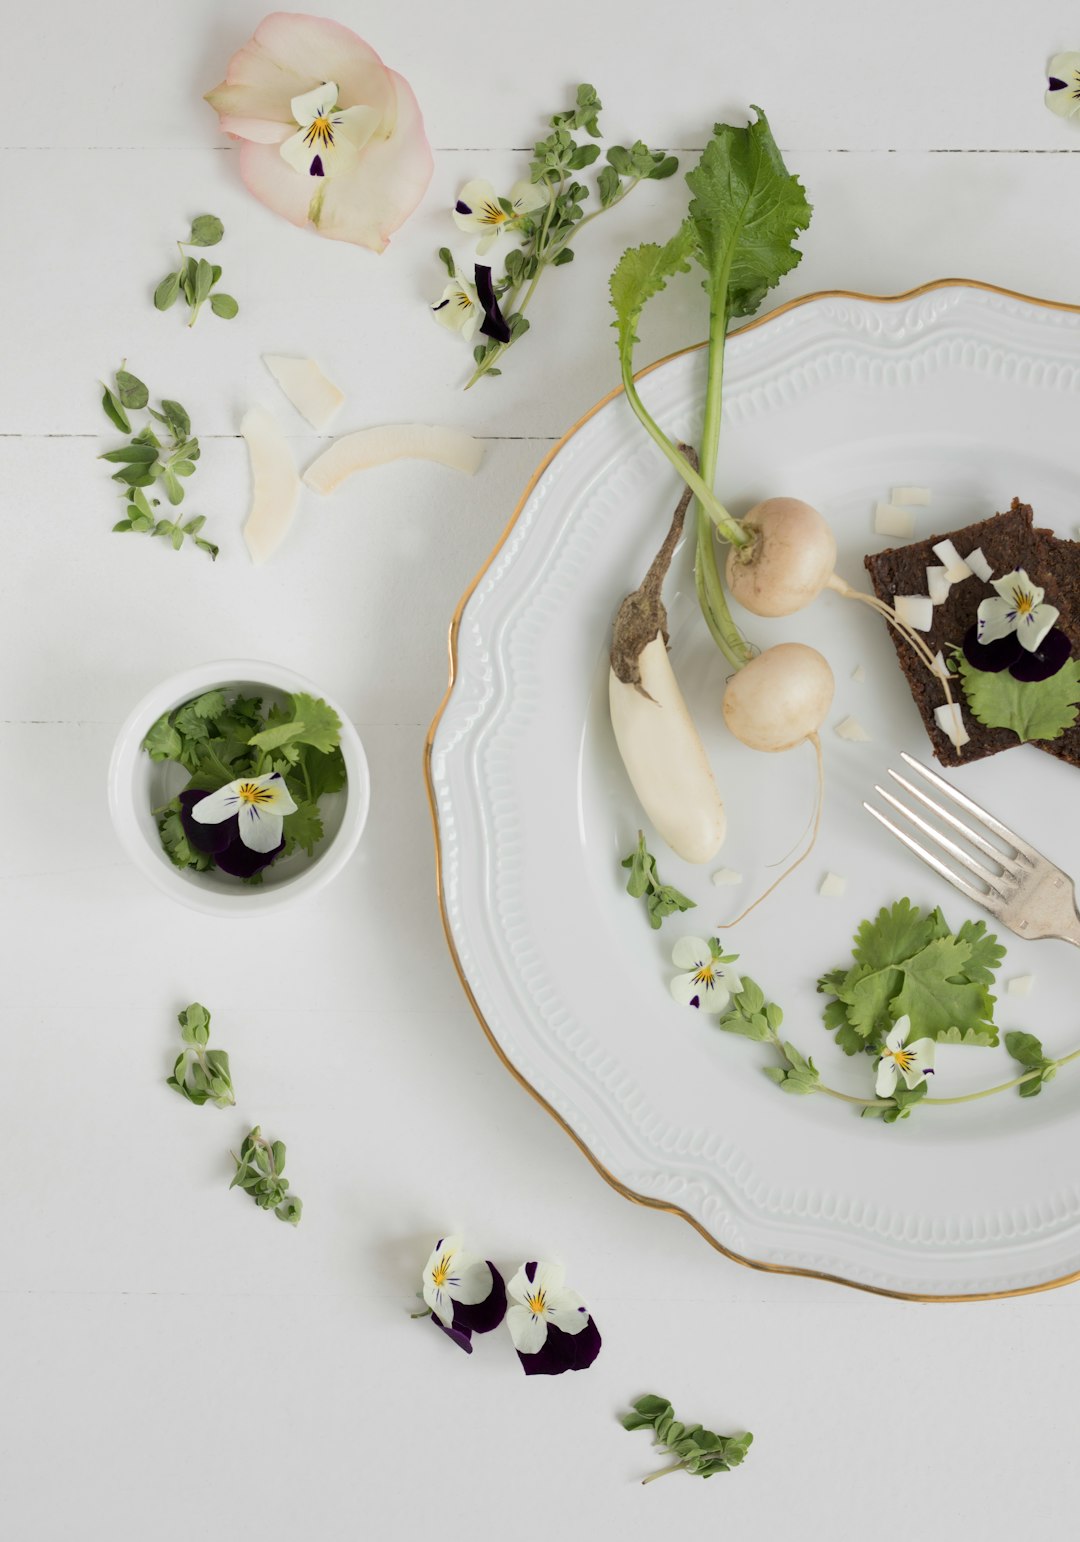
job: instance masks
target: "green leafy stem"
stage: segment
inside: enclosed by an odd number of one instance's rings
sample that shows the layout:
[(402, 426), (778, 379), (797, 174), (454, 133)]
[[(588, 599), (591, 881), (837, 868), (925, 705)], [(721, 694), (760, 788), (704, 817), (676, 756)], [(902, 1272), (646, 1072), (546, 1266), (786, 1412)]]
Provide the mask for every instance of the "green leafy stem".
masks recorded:
[(803, 1057), (794, 1044), (780, 1035), (784, 1012), (775, 1003), (767, 1001), (761, 988), (750, 977), (742, 976), (743, 990), (733, 998), (731, 1009), (717, 1020), (717, 1026), (722, 1030), (775, 1048), (782, 1063), (765, 1067), (763, 1072), (785, 1092), (796, 1095), (819, 1093), (860, 1108), (863, 1117), (878, 1117), (888, 1124), (907, 1117), (915, 1104), (942, 1107), (974, 1102), (1016, 1088), (1023, 1098), (1038, 1095), (1043, 1085), (1052, 1080), (1060, 1068), (1080, 1058), (1080, 1047), (1059, 1058), (1046, 1057), (1041, 1042), (1033, 1035), (1021, 1032), (1008, 1032), (1004, 1040), (1009, 1053), (1024, 1068), (1019, 1076), (979, 1091), (948, 1097), (928, 1097), (925, 1079), (910, 1090), (899, 1086), (890, 1098), (868, 1098), (840, 1091), (824, 1083), (811, 1057)]

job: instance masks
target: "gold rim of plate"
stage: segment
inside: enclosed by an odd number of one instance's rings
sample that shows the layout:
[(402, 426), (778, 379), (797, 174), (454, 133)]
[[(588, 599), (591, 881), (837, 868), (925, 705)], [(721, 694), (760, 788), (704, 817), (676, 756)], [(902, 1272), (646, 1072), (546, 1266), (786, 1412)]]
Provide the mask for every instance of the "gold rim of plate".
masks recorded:
[[(490, 1045), (505, 1068), (565, 1132), (601, 1176), (617, 1192), (635, 1204), (681, 1217), (717, 1251), (737, 1264), (764, 1273), (799, 1276), (833, 1283), (866, 1293), (906, 1301), (948, 1303), (1003, 1299), (1040, 1293), (1080, 1280), (1080, 1270), (1042, 1283), (1007, 1290), (962, 1294), (920, 1294), (871, 1285), (836, 1274), (757, 1260), (729, 1249), (683, 1208), (636, 1192), (611, 1173), (570, 1125), (509, 1060), (482, 1013), (463, 970), (450, 927), (442, 885), (442, 850), (431, 767), (434, 738), (456, 682), (458, 636), (465, 607), (509, 536), (534, 489), (552, 461), (591, 418), (624, 391), (620, 384), (597, 402), (567, 430), (542, 459), (527, 484), (495, 546), (469, 584), (454, 611), (449, 630), (449, 676), (446, 689), (427, 733), (424, 750), (424, 776), (434, 833), (436, 893), (445, 937), (452, 961), (470, 1005)], [(730, 337), (761, 327), (790, 311), (823, 299), (852, 299), (884, 304), (900, 303), (943, 288), (960, 286), (990, 292), (1043, 307), (1080, 315), (1080, 305), (1033, 296), (979, 280), (945, 277), (890, 296), (840, 289), (818, 291), (793, 299), (729, 332)], [(634, 378), (640, 379), (675, 359), (706, 347), (704, 342), (677, 350), (640, 370)]]

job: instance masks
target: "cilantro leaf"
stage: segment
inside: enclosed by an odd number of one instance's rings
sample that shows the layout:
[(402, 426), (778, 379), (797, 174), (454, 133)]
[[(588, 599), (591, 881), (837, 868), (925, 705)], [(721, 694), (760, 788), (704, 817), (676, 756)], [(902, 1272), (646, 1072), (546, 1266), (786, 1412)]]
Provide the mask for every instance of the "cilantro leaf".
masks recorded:
[(715, 303), (725, 306), (729, 318), (753, 314), (770, 288), (801, 261), (801, 253), (793, 245), (798, 233), (808, 228), (812, 212), (801, 183), (785, 167), (764, 113), (755, 106), (756, 120), (743, 128), (717, 123), (698, 164), (686, 177), (692, 196), (689, 211), (696, 242), (696, 256), (706, 271), (704, 286)]
[(339, 746), (341, 721), (336, 712), (326, 702), (301, 691), (290, 696), (291, 718), (282, 718), (279, 713), (271, 713), (268, 718), (269, 726), (249, 739), (249, 745), (265, 751), (271, 751), (291, 743), (307, 744), (327, 755)]
[(620, 354), (625, 357), (637, 341), (636, 330), (641, 313), (646, 303), (665, 288), (668, 280), (677, 273), (690, 271), (689, 259), (694, 247), (694, 232), (688, 222), (684, 222), (672, 238), (662, 246), (655, 243), (645, 243), (625, 251), (611, 275), (609, 282), (610, 300), (617, 318), (612, 324), (617, 330)]
[(969, 920), (963, 923), (956, 933), (957, 938), (970, 946), (971, 952), (964, 966), (964, 977), (970, 981), (976, 981), (989, 985), (994, 983), (995, 975), (1005, 956), (1005, 949), (994, 934), (988, 934), (986, 922)]
[(300, 799), (296, 799), (297, 807), (294, 812), (284, 817), (282, 831), (286, 843), (283, 856), (287, 856), (298, 847), (311, 856), (317, 843), (323, 839), (324, 827), (316, 802)]
[(145, 736), (142, 745), (153, 761), (177, 760), (182, 750), (182, 742), (179, 734), (169, 721), (169, 714), (165, 714), (155, 722)]
[(1056, 739), (1076, 723), (1080, 701), (1080, 659), (1070, 658), (1057, 673), (1046, 680), (1030, 682), (1019, 681), (1007, 670), (995, 674), (974, 669), (963, 655), (957, 661), (961, 677), (962, 688), (973, 716), (984, 726), (1011, 730), (1024, 742)]
[(307, 773), (307, 786), (310, 790), (311, 795), (316, 801), (324, 795), (340, 791), (346, 786), (347, 776), (344, 758), (339, 747), (326, 755), (314, 750), (303, 757), (304, 766)]
[(181, 869), (191, 867), (204, 872), (212, 866), (212, 859), (209, 855), (195, 850), (190, 844), (184, 831), (178, 809), (173, 808), (167, 811), (159, 822), (159, 830), (163, 847), (172, 862)]
[(906, 1014), (911, 1018), (913, 1033), (935, 1038), (943, 1032), (956, 1028), (961, 1034), (972, 1028), (992, 1035), (992, 1042), (997, 1044), (997, 1035), (992, 1023), (993, 1000), (984, 985), (964, 979), (961, 972), (971, 950), (968, 945), (954, 937), (935, 940), (905, 964), (903, 986), (892, 1002), (895, 1019)]
[(883, 907), (873, 921), (865, 920), (857, 927), (853, 947), (853, 955), (857, 963), (875, 970), (901, 963), (926, 946), (934, 937), (947, 934), (936, 929), (935, 918), (942, 919), (940, 909), (926, 916), (905, 897), (889, 907)]

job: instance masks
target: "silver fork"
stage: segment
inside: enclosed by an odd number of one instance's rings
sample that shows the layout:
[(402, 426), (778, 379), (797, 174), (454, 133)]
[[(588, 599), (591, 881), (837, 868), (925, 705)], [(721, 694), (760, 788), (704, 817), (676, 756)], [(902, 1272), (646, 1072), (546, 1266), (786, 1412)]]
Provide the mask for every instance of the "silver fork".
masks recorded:
[[(874, 789), (906, 822), (925, 837), (925, 846), (869, 802), (862, 806), (918, 857), (1012, 932), (1027, 939), (1055, 938), (1080, 946), (1080, 923), (1073, 880), (1028, 843), (935, 772), (902, 751), (902, 759), (911, 770), (937, 790), (943, 799), (937, 802), (925, 790), (890, 768), (887, 774), (911, 797), (988, 860), (985, 865), (886, 789), (877, 784)], [(963, 810), (977, 824), (998, 837), (1012, 850), (1007, 853), (961, 819), (953, 808)], [(955, 871), (931, 847), (951, 858), (985, 887), (979, 887)]]

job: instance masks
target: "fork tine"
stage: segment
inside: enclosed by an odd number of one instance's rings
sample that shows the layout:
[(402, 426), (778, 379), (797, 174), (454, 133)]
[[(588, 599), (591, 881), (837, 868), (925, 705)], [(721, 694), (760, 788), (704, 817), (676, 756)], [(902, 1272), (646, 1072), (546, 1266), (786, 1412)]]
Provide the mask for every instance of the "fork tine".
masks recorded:
[(1006, 871), (1018, 876), (1022, 872), (1021, 864), (1010, 857), (960, 820), (945, 807), (933, 800), (916, 785), (889, 768), (887, 774), (912, 796), (918, 800), (936, 816), (954, 829), (975, 848), (1002, 866)]
[(1038, 853), (1010, 829), (932, 770), (902, 750), (901, 757), (905, 763), (928, 781), (941, 792), (958, 804), (1012, 846), (1016, 851), (1032, 861), (1037, 859)]
[(947, 836), (930, 825), (917, 813), (910, 809), (879, 785), (874, 789), (901, 815), (917, 828), (932, 842), (941, 848), (988, 886), (992, 890), (1002, 894), (1002, 878), (1006, 877), (1013, 882), (1012, 875), (998, 875), (990, 872)]
[(963, 879), (931, 853), (927, 851), (870, 803), (863, 803), (864, 808), (911, 851), (961, 892), (996, 915), (1000, 907), (999, 897), (995, 894), (983, 893)]

